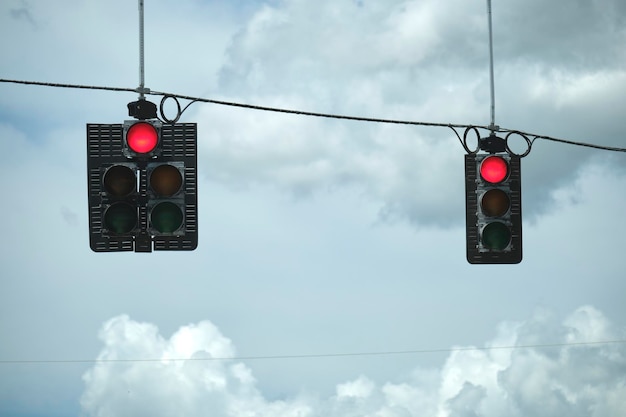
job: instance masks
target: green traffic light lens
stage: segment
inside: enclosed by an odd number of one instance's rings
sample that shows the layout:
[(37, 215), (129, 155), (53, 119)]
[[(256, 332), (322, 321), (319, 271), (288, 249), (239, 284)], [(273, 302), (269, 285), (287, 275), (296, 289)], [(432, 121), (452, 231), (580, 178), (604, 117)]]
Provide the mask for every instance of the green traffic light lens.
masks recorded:
[(118, 234), (125, 234), (131, 232), (137, 224), (137, 212), (136, 208), (126, 203), (115, 203), (107, 208), (104, 214), (104, 226), (111, 232)]
[(115, 197), (123, 197), (128, 195), (134, 191), (136, 187), (136, 176), (132, 169), (127, 166), (121, 165), (114, 165), (108, 169), (104, 175), (103, 184), (105, 191), (109, 194)]
[(167, 197), (172, 196), (178, 192), (182, 188), (183, 179), (181, 173), (178, 168), (168, 164), (163, 164), (155, 168), (150, 175), (150, 187), (160, 196), (165, 196)]
[(500, 251), (505, 249), (511, 243), (511, 231), (503, 222), (493, 222), (486, 225), (483, 229), (481, 239), (483, 244), (487, 249)]
[(492, 189), (483, 194), (480, 202), (481, 210), (486, 216), (493, 217), (500, 217), (507, 213), (511, 205), (510, 199), (506, 192), (500, 189)]
[(150, 220), (153, 227), (160, 233), (172, 233), (180, 229), (183, 223), (183, 212), (179, 206), (171, 202), (163, 202), (154, 206), (150, 215)]

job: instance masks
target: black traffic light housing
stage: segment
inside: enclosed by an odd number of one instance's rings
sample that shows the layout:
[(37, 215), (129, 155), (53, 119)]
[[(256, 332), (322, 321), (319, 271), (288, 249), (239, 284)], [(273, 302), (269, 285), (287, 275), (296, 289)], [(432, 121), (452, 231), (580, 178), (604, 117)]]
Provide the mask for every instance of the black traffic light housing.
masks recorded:
[[(131, 251), (140, 252), (150, 252), (154, 250), (195, 250), (198, 242), (197, 211), (197, 124), (191, 123), (161, 124), (159, 120), (138, 119), (118, 124), (87, 124), (87, 156), (90, 247), (95, 252)], [(128, 134), (134, 130), (142, 133), (131, 133), (136, 139)]]
[(507, 152), (503, 140), (492, 135), (486, 139), (481, 139), (481, 148), (491, 153), (470, 153), (465, 155), (466, 205), (466, 231), (467, 261), (472, 264), (516, 264), (522, 261), (522, 215), (521, 192), (521, 158), (517, 155), (512, 155)]

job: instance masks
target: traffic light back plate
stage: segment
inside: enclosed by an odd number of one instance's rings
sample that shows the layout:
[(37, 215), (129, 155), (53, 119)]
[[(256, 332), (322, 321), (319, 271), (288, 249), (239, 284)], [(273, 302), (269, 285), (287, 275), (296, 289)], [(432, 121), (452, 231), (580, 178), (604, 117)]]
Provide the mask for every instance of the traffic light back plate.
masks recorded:
[[(163, 124), (161, 131), (160, 153), (149, 160), (133, 159), (125, 155), (123, 141), (124, 130), (122, 124), (87, 124), (87, 157), (90, 248), (96, 252), (109, 252), (126, 251), (147, 252), (154, 250), (194, 250), (197, 246), (198, 238), (197, 215), (197, 125), (193, 123)], [(183, 177), (182, 191), (176, 195), (176, 201), (183, 209), (183, 227), (177, 234), (155, 235), (150, 234), (148, 209), (151, 205), (154, 193), (149, 190), (149, 182), (147, 178), (148, 166), (154, 166), (160, 163), (178, 167)], [(137, 185), (130, 196), (123, 195), (124, 199), (136, 205), (137, 209), (137, 226), (128, 233), (116, 233), (109, 231), (104, 224), (105, 212), (116, 199), (115, 193), (106, 188), (104, 178), (106, 171), (114, 166), (128, 167), (137, 174)]]
[[(522, 218), (521, 195), (521, 177), (520, 156), (499, 155), (509, 163), (507, 177), (500, 183), (494, 184), (480, 177), (480, 163), (490, 154), (465, 154), (466, 205), (466, 235), (467, 261), (472, 264), (516, 264), (522, 261)], [(479, 206), (482, 198), (483, 206)]]

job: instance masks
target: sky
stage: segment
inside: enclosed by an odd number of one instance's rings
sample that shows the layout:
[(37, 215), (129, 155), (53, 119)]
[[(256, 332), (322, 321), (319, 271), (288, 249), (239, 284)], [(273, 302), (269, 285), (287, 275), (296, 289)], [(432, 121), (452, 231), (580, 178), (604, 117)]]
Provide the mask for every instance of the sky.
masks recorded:
[[(465, 256), (464, 150), (451, 129), (323, 119), (197, 103), (186, 111), (180, 121), (198, 123), (199, 247), (194, 252), (94, 253), (89, 249), (85, 124), (128, 121), (126, 104), (137, 99), (136, 93), (67, 89), (0, 83), (0, 183), (3, 236), (0, 242), (0, 416), (28, 417), (199, 416), (360, 417), (623, 416), (626, 411), (626, 344), (602, 342), (626, 340), (626, 244), (626, 154), (538, 140), (522, 162), (524, 260), (518, 265), (469, 265)], [(487, 7), (485, 2), (418, 0), (235, 0), (145, 0), (145, 86), (153, 90), (237, 102), (326, 113), (427, 122), (489, 125), (490, 105)], [(626, 101), (626, 5), (622, 0), (514, 1), (493, 3), (496, 122), (501, 127), (603, 146), (626, 147), (623, 124)], [(130, 88), (139, 86), (138, 7), (133, 1), (56, 0), (4, 0), (0, 6), (0, 78)], [(519, 137), (510, 143), (515, 150), (525, 147)]]

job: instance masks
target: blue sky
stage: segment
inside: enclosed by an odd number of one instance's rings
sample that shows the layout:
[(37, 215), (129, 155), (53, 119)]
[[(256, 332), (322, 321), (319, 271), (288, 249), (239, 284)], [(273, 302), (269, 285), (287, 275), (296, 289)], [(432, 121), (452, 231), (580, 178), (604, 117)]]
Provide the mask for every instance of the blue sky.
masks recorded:
[[(122, 123), (136, 94), (23, 86), (4, 83), (0, 85), (0, 190), (4, 195), (0, 216), (5, 222), (0, 248), (0, 361), (38, 360), (163, 359), (153, 363), (0, 363), (0, 416), (128, 416), (132, 415), (301, 416), (618, 416), (626, 409), (626, 352), (623, 344), (330, 358), (172, 362), (170, 358), (296, 355), (590, 342), (626, 339), (624, 222), (626, 174), (625, 154), (538, 141), (523, 162), (524, 261), (516, 266), (472, 266), (465, 261), (463, 149), (450, 129), (383, 125), (302, 117), (194, 103), (180, 121), (199, 123), (199, 248), (191, 253), (97, 254), (90, 251), (88, 237), (85, 131), (86, 123)], [(183, 0), (177, 3), (146, 1), (146, 86), (154, 90), (270, 106), (373, 117), (449, 123), (489, 124), (489, 87), (486, 4), (462, 1), (277, 1), (231, 2)], [(626, 101), (626, 6), (618, 0), (570, 3), (518, 0), (493, 6), (497, 125), (606, 146), (625, 147), (622, 119)], [(138, 86), (137, 6), (131, 2), (8, 0), (0, 5), (0, 78), (125, 87)]]

